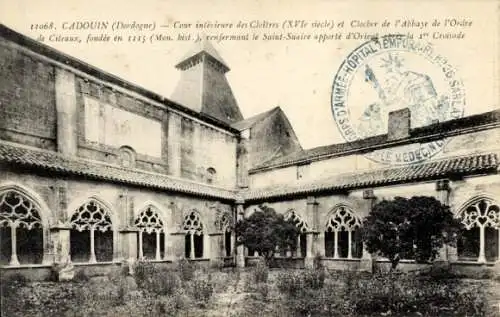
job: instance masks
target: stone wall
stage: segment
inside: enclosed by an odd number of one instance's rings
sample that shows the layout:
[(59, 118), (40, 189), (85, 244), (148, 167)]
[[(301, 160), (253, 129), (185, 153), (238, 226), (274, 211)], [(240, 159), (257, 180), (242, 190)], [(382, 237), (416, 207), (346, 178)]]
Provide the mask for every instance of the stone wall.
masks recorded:
[[(307, 165), (295, 165), (275, 168), (256, 172), (249, 175), (251, 187), (255, 188), (271, 186), (277, 184), (290, 184), (304, 182), (311, 182), (344, 173), (362, 171), (380, 168), (388, 168), (392, 166), (375, 162), (366, 157), (362, 154), (350, 154), (352, 155), (341, 156), (314, 161)], [(455, 156), (468, 155), (489, 152), (500, 152), (500, 128), (487, 129), (489, 130), (476, 131), (465, 134), (452, 136), (446, 139), (444, 148), (430, 159), (423, 162), (429, 162)], [(404, 153), (410, 147), (415, 146), (413, 145), (398, 146), (387, 149), (394, 153)], [(297, 174), (297, 168), (303, 168), (302, 177), (298, 181)], [(375, 155), (377, 151), (371, 153)]]
[(120, 262), (129, 258), (137, 258), (136, 233), (129, 230), (134, 228), (134, 222), (142, 211), (150, 205), (157, 210), (165, 226), (166, 238), (166, 253), (165, 260), (171, 261), (184, 256), (185, 232), (183, 228), (183, 222), (186, 216), (192, 211), (198, 212), (203, 226), (203, 258), (216, 262), (225, 256), (223, 244), (223, 235), (220, 223), (222, 215), (226, 213), (232, 219), (232, 205), (228, 202), (199, 198), (192, 196), (169, 193), (143, 188), (120, 185), (103, 182), (69, 178), (55, 178), (47, 175), (18, 172), (3, 167), (1, 171), (0, 190), (14, 189), (26, 192), (30, 199), (40, 206), (41, 215), (44, 225), (44, 265), (50, 265), (53, 261), (57, 261), (62, 251), (58, 248), (69, 242), (64, 240), (70, 238), (59, 228), (66, 228), (69, 224), (70, 219), (77, 209), (91, 199), (96, 200), (109, 211), (111, 216), (113, 236), (113, 262)]
[(16, 49), (0, 36), (0, 71), (2, 75), (0, 79), (0, 138), (52, 150), (56, 148), (56, 116), (55, 85), (54, 80), (55, 74), (54, 67), (47, 63), (37, 59)]

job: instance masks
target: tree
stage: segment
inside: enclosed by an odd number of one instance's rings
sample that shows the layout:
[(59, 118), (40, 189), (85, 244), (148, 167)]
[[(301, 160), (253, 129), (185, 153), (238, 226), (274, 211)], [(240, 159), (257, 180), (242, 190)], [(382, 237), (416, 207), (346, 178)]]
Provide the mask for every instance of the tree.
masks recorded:
[(249, 249), (253, 249), (263, 256), (267, 264), (274, 256), (277, 247), (281, 250), (287, 250), (296, 247), (297, 240), (297, 236), (300, 232), (293, 222), (289, 220), (285, 220), (283, 215), (279, 214), (272, 208), (265, 206), (260, 206), (260, 210), (256, 211), (247, 218), (241, 220), (236, 223), (237, 244), (246, 246)]
[(414, 259), (418, 263), (427, 263), (435, 259), (440, 249), (446, 244), (454, 245), (461, 227), (459, 220), (455, 219), (448, 206), (444, 205), (434, 197), (416, 196), (409, 199), (397, 197), (392, 200), (384, 200), (376, 204), (370, 213), (363, 221), (363, 239), (369, 252), (386, 257), (391, 261), (392, 269), (396, 268), (401, 259)]

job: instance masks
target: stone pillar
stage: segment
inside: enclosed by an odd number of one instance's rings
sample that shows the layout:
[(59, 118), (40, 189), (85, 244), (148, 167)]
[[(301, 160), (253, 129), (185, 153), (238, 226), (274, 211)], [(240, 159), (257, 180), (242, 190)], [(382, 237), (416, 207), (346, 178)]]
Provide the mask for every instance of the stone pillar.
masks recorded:
[[(373, 272), (373, 266), (374, 260), (371, 255), (368, 251), (366, 247), (365, 243), (363, 243), (362, 258), (361, 256), (360, 266), (360, 270), (364, 271)], [(367, 214), (371, 211), (377, 199), (372, 189), (368, 189), (363, 191), (363, 197), (368, 203), (367, 210)]]
[(249, 186), (248, 173), (249, 168), (250, 164), (249, 149), (250, 140), (249, 142), (250, 134), (250, 130), (246, 130), (241, 132), (241, 136), (238, 142), (237, 147), (237, 157), (236, 155), (237, 163), (237, 183), (238, 187), (242, 188), (246, 188)]
[[(242, 245), (238, 245), (236, 249), (236, 266), (240, 268), (246, 267), (245, 266), (245, 247)], [(236, 221), (242, 220), (244, 217), (244, 212), (243, 201), (237, 201), (236, 204)]]
[(181, 120), (181, 116), (173, 112), (169, 112), (168, 125), (168, 139), (167, 143), (168, 149), (168, 164), (169, 174), (173, 176), (180, 177), (181, 175)]
[(56, 67), (55, 78), (55, 85), (57, 120), (57, 148), (59, 152), (65, 155), (72, 156), (76, 155), (77, 147), (77, 115), (76, 94), (75, 75), (68, 71)]
[[(223, 263), (223, 258), (225, 255), (225, 246), (223, 242), (224, 238), (224, 232), (213, 232), (208, 234), (209, 238), (210, 249), (206, 251), (211, 251), (205, 255), (206, 258), (210, 258), (211, 266), (216, 267), (220, 267)], [(224, 248), (221, 250), (221, 246)]]
[(117, 253), (120, 254), (121, 259), (125, 261), (129, 268), (129, 273), (132, 274), (132, 268), (138, 257), (137, 246), (138, 229), (133, 227), (133, 210), (134, 206), (132, 197), (129, 196), (126, 190), (119, 195), (118, 205), (119, 203), (119, 209), (124, 217), (121, 217), (122, 222), (121, 223), (122, 229), (118, 231), (117, 238), (119, 235), (119, 240), (114, 246), (114, 259), (117, 259)]
[(128, 227), (128, 228), (121, 229), (119, 233), (121, 237), (122, 247), (121, 254), (128, 267), (128, 273), (131, 274), (133, 273), (133, 267), (138, 257), (137, 250), (137, 238), (138, 230), (134, 228)]
[(54, 256), (53, 257), (53, 261), (56, 263), (64, 263), (71, 262), (70, 245), (70, 236), (71, 226), (63, 223), (58, 223), (60, 224), (55, 225), (50, 228), (53, 248), (52, 252)]
[[(128, 241), (133, 238), (127, 236), (132, 235), (137, 239), (138, 230), (134, 226), (134, 199), (129, 195), (127, 190), (124, 190), (119, 196), (117, 202), (118, 209), (122, 216), (117, 219), (118, 223), (113, 225), (114, 230), (113, 239), (113, 261), (118, 261), (127, 260), (132, 251), (127, 249), (129, 248)], [(135, 240), (133, 245), (136, 249), (132, 250), (135, 255), (134, 261), (138, 259), (137, 252), (137, 240)]]
[[(449, 264), (449, 261), (457, 260), (457, 256), (456, 247), (450, 246), (445, 244), (439, 251), (435, 263), (439, 265)], [(437, 180), (436, 185), (437, 199), (444, 205), (449, 205), (449, 198), (451, 189), (449, 180), (445, 179), (446, 180)]]
[(319, 226), (318, 222), (317, 205), (315, 198), (316, 197), (310, 196), (307, 199), (306, 213), (308, 218), (312, 220), (312, 230), (306, 232), (306, 252), (304, 262), (305, 268), (314, 268), (314, 261), (315, 253), (319, 249), (315, 245), (316, 239), (314, 239), (315, 231), (317, 232)]
[(202, 152), (201, 145), (202, 147), (201, 138), (201, 132), (202, 126), (197, 122), (193, 122), (193, 160), (195, 176), (195, 180), (203, 182), (205, 181), (204, 177), (206, 168), (207, 167), (203, 168), (203, 163), (200, 157)]
[(204, 231), (203, 240), (203, 253), (202, 258), (208, 259), (207, 258), (211, 259), (212, 258), (211, 253), (211, 238), (209, 233), (205, 232)]

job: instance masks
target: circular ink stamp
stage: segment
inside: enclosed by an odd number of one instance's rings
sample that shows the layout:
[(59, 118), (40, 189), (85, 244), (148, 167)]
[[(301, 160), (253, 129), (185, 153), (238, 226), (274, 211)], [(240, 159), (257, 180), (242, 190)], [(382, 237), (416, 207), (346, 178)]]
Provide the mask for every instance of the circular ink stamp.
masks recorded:
[[(406, 108), (410, 109), (410, 128), (415, 128), (462, 117), (465, 105), (465, 93), (462, 80), (458, 78), (456, 69), (450, 64), (447, 58), (437, 52), (432, 44), (419, 41), (403, 35), (386, 35), (369, 40), (351, 52), (339, 67), (333, 82), (331, 103), (334, 118), (342, 135), (347, 142), (352, 142), (388, 132), (388, 116), (390, 112)], [(380, 163), (395, 165), (409, 164), (425, 161), (441, 151), (445, 145), (445, 141), (439, 140), (425, 144), (417, 143), (396, 148), (378, 150), (364, 155), (370, 159)]]

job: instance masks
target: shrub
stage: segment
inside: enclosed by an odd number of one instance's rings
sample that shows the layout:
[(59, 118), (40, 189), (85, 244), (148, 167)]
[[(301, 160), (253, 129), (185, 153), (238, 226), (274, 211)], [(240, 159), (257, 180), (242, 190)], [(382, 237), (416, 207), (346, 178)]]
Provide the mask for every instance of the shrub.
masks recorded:
[(176, 272), (168, 268), (157, 268), (151, 263), (141, 262), (137, 264), (134, 270), (134, 276), (137, 286), (150, 292), (156, 295), (169, 295), (173, 294), (175, 290), (181, 286), (181, 282), (180, 278)]
[(182, 281), (190, 281), (194, 278), (197, 268), (196, 264), (191, 262), (185, 258), (181, 258), (177, 263), (177, 270), (179, 274)]
[(74, 282), (85, 282), (89, 281), (90, 278), (88, 277), (83, 269), (76, 271), (74, 276), (73, 279)]
[(286, 271), (278, 275), (277, 280), (277, 286), (279, 290), (283, 293), (293, 297), (302, 296), (305, 289), (314, 290), (323, 289), (326, 276), (325, 270), (321, 269), (316, 270), (307, 270), (299, 272), (294, 272)]
[(306, 288), (315, 289), (319, 289), (323, 288), (326, 275), (325, 271), (322, 269), (317, 269), (315, 270), (307, 270), (302, 274), (303, 286)]
[(254, 282), (258, 284), (259, 283), (266, 283), (268, 280), (269, 270), (267, 266), (261, 261), (259, 261), (252, 271), (253, 275)]
[(173, 294), (177, 288), (181, 287), (181, 283), (180, 279), (177, 274), (173, 271), (168, 269), (162, 269), (157, 271), (152, 280), (149, 287), (150, 291), (151, 291), (159, 295), (169, 295)]
[(283, 293), (293, 297), (298, 296), (303, 288), (302, 281), (299, 274), (295, 272), (291, 271), (286, 271), (279, 274), (277, 278), (277, 287), (279, 291)]
[(268, 299), (269, 291), (269, 287), (268, 283), (260, 283), (256, 285), (257, 292), (261, 294), (263, 299), (266, 300)]
[(209, 279), (195, 279), (192, 284), (193, 289), (193, 297), (201, 306), (205, 306), (207, 304), (211, 297), (213, 293), (214, 287), (212, 283)]

